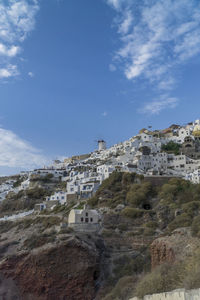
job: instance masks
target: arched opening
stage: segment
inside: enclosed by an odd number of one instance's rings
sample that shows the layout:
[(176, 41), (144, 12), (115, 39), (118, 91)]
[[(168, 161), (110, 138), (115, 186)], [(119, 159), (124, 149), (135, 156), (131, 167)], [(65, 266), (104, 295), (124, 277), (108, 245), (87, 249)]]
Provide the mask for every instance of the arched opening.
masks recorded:
[(148, 203), (144, 204), (143, 205), (143, 209), (146, 210), (151, 210), (151, 205)]

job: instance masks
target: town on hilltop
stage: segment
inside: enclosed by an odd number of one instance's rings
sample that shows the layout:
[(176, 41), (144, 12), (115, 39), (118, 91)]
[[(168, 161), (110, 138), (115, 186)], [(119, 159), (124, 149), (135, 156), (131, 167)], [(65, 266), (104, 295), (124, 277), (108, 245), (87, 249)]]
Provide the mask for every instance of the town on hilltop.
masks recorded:
[[(51, 165), (7, 177), (0, 177), (0, 227), (1, 249), (0, 270), (3, 275), (3, 293), (17, 295), (16, 288), (8, 287), (8, 278), (15, 281), (25, 296), (17, 299), (28, 299), (30, 293), (36, 299), (50, 299), (104, 300), (123, 299), (130, 300), (199, 299), (200, 295), (199, 283), (200, 257), (200, 191), (200, 119), (183, 126), (173, 125), (163, 130), (141, 129), (138, 134), (107, 149), (105, 140), (98, 140), (98, 149), (90, 153), (54, 161)], [(89, 288), (83, 290), (89, 284)], [(6, 299), (12, 299), (9, 295)]]
[(15, 192), (28, 189), (30, 184), (30, 180), (36, 178), (50, 176), (61, 181), (66, 184), (66, 191), (58, 191), (54, 194), (46, 198), (46, 202), (36, 206), (41, 210), (58, 203), (63, 204), (70, 200), (85, 200), (93, 196), (103, 181), (111, 175), (114, 171), (123, 172), (134, 172), (146, 176), (168, 176), (179, 177), (190, 181), (193, 183), (200, 183), (200, 119), (183, 126), (173, 124), (169, 128), (162, 130), (141, 129), (138, 134), (125, 141), (107, 148), (104, 140), (98, 140), (98, 150), (88, 154), (74, 156), (64, 159), (64, 161), (55, 160), (53, 164), (42, 168), (27, 172), (22, 172), (21, 175), (27, 175), (26, 180), (22, 181), (20, 186), (13, 188), (13, 180), (2, 184), (0, 194), (1, 200), (5, 199), (7, 193), (11, 190)]

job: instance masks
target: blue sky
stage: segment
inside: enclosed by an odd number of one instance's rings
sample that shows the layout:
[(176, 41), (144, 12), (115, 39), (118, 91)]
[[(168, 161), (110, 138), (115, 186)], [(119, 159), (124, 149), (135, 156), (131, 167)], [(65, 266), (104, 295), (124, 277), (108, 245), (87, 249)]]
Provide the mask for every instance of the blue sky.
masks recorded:
[(0, 5), (0, 152), (0, 174), (10, 174), (22, 169), (28, 169), (42, 165), (55, 158), (90, 152), (96, 147), (96, 140), (103, 137), (109, 145), (125, 140), (136, 134), (139, 129), (151, 125), (155, 128), (164, 128), (173, 123), (183, 124), (200, 117), (200, 103), (199, 99), (200, 89), (200, 2), (195, 0), (60, 0), (3, 0)]

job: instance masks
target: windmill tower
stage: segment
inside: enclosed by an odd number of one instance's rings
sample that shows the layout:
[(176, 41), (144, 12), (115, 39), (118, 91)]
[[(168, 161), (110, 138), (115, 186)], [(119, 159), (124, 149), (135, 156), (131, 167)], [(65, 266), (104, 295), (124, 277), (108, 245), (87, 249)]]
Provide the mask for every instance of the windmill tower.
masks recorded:
[(106, 150), (106, 142), (102, 139), (100, 140), (98, 140), (98, 149), (99, 151)]

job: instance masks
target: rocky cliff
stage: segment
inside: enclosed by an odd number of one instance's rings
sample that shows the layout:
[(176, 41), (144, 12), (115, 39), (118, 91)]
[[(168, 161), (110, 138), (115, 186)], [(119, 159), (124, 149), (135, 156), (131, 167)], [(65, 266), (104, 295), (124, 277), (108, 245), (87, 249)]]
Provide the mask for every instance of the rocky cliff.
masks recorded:
[(0, 299), (41, 300), (65, 300), (88, 300), (93, 299), (95, 294), (97, 281), (100, 274), (99, 262), (100, 262), (99, 250), (96, 248), (94, 243), (88, 243), (73, 237), (66, 241), (60, 242), (56, 245), (51, 245), (35, 249), (30, 252), (25, 252), (20, 255), (8, 257), (1, 263), (0, 268), (1, 283), (0, 294)]
[(191, 236), (191, 232), (189, 228), (181, 228), (179, 229), (174, 231), (172, 235), (159, 238), (154, 240), (150, 247), (151, 255), (151, 262), (152, 268), (154, 268), (159, 265), (163, 263), (169, 263), (171, 264), (190, 255), (195, 252), (195, 250), (199, 248), (200, 246), (200, 240), (197, 238)]

